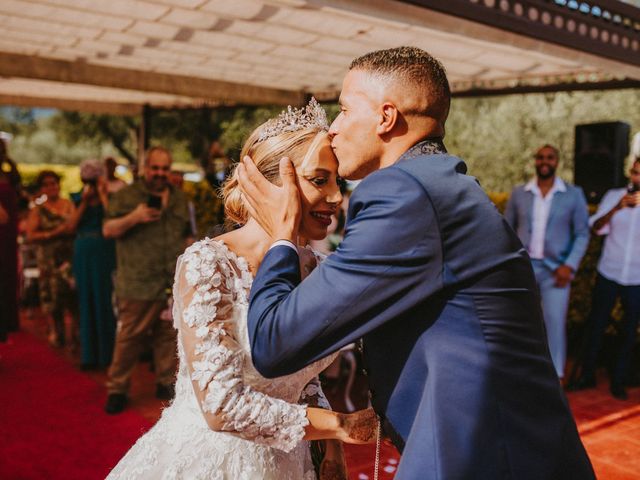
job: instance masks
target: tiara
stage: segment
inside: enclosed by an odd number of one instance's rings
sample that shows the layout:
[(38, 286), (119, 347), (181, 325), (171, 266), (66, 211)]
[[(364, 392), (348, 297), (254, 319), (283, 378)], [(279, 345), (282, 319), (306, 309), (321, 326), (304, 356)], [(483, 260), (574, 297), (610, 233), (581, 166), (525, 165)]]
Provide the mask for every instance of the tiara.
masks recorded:
[(262, 141), (286, 132), (292, 132), (304, 129), (313, 128), (317, 128), (328, 131), (329, 127), (326, 112), (315, 99), (312, 97), (308, 104), (302, 108), (294, 108), (289, 105), (286, 111), (282, 111), (278, 117), (268, 120), (262, 129), (259, 136), (258, 141)]

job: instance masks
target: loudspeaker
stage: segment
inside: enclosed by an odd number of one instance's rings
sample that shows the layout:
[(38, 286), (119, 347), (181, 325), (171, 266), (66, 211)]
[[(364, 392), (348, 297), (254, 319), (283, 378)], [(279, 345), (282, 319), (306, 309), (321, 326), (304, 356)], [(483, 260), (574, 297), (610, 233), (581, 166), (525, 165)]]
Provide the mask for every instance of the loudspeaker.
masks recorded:
[(610, 122), (579, 125), (575, 126), (574, 183), (582, 188), (589, 203), (598, 203), (607, 190), (624, 186), (626, 182), (624, 168), (624, 162), (629, 152), (629, 145), (630, 125), (623, 122)]

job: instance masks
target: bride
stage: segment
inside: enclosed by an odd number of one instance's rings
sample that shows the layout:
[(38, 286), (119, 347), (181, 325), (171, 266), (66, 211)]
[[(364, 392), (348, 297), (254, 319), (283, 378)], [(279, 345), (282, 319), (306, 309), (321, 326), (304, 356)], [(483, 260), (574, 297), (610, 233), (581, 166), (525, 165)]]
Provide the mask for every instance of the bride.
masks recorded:
[[(252, 366), (246, 325), (247, 303), (253, 276), (271, 242), (268, 236), (248, 214), (234, 173), (224, 188), (225, 212), (230, 219), (243, 227), (214, 239), (205, 239), (190, 246), (178, 260), (173, 291), (174, 300), (173, 315), (178, 334), (179, 371), (177, 377), (175, 401), (163, 412), (157, 424), (134, 445), (107, 478), (115, 479), (314, 480), (316, 476), (307, 440), (327, 439), (322, 450), (326, 452), (320, 468), (320, 479), (347, 478), (340, 442), (363, 443), (373, 440), (376, 421), (371, 409), (348, 415), (330, 411), (316, 376), (336, 358), (331, 356), (288, 376), (272, 379), (263, 378)], [(312, 99), (305, 109), (289, 109), (256, 129), (245, 143), (241, 158), (249, 154), (263, 175), (273, 183), (279, 183), (279, 159), (288, 155), (296, 169), (303, 208), (299, 232), (306, 239), (322, 239), (342, 199), (337, 182), (337, 163), (327, 136), (328, 124), (324, 110)], [(307, 276), (319, 258), (309, 249), (301, 247), (301, 273)]]

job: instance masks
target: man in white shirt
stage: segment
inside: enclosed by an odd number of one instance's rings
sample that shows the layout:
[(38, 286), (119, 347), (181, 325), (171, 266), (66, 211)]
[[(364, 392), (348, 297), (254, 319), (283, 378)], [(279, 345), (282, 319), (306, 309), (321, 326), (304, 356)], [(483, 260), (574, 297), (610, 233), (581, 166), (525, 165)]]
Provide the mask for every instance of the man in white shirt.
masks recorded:
[(607, 235), (597, 269), (597, 277), (592, 296), (592, 308), (589, 320), (591, 329), (582, 364), (582, 375), (573, 389), (590, 388), (596, 386), (595, 373), (602, 338), (609, 321), (611, 312), (617, 299), (620, 298), (625, 315), (624, 321), (620, 332), (623, 338), (616, 356), (616, 360), (610, 381), (610, 389), (613, 396), (619, 399), (627, 399), (627, 394), (624, 387), (626, 381), (640, 315), (640, 158), (636, 158), (630, 171), (630, 182), (627, 188), (610, 189), (604, 196), (597, 211), (589, 220), (593, 232), (598, 235)]
[(559, 160), (558, 149), (548, 144), (541, 147), (534, 156), (535, 161), (536, 177), (526, 184), (517, 187), (513, 190), (505, 211), (505, 217), (529, 252), (540, 293), (549, 348), (558, 378), (563, 379), (566, 359), (566, 318), (569, 302), (571, 280), (587, 248), (589, 240), (588, 211), (585, 197), (581, 189), (566, 183), (555, 175)]

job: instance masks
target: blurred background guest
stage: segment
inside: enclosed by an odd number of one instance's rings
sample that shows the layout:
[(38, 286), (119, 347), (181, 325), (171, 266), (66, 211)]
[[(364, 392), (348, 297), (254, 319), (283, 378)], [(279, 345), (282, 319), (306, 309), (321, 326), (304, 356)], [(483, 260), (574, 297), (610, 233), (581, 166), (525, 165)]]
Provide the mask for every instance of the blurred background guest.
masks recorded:
[(60, 176), (52, 170), (43, 170), (38, 175), (36, 183), (41, 195), (30, 212), (27, 221), (27, 241), (37, 243), (37, 262), (40, 273), (39, 282), (41, 307), (48, 317), (48, 340), (51, 345), (57, 347), (63, 346), (66, 340), (64, 319), (65, 311), (71, 312), (72, 322), (71, 335), (72, 347), (77, 343), (76, 329), (77, 325), (77, 306), (73, 286), (71, 267), (73, 244), (73, 237), (68, 233), (67, 223), (74, 211), (73, 203), (69, 200), (60, 197)]
[(505, 218), (518, 235), (530, 256), (540, 294), (549, 348), (556, 372), (561, 381), (564, 377), (567, 349), (566, 320), (569, 304), (571, 282), (587, 249), (589, 240), (588, 209), (586, 199), (581, 189), (565, 182), (556, 175), (559, 162), (559, 152), (556, 147), (546, 144), (539, 148), (534, 156), (536, 176), (526, 184), (518, 186), (513, 190), (505, 211)]
[(175, 187), (180, 190), (182, 190), (184, 185), (184, 174), (182, 171), (178, 170), (174, 170), (172, 169), (169, 173), (168, 179), (169, 183)]
[(185, 192), (194, 206), (195, 210), (195, 222), (197, 234), (197, 238), (215, 237), (234, 227), (225, 225), (224, 207), (219, 190), (229, 174), (230, 162), (219, 142), (215, 139), (211, 144), (207, 158), (201, 163), (204, 171), (204, 179), (196, 183), (187, 182)]
[(3, 208), (1, 202), (0, 204), (0, 225), (4, 225), (8, 223), (10, 218), (8, 212)]
[[(196, 211), (195, 206), (192, 200), (188, 200), (189, 223), (190, 227), (190, 236), (192, 240), (198, 237), (197, 223), (196, 218)], [(184, 172), (177, 170), (170, 170), (169, 177), (168, 176), (169, 183), (179, 190), (185, 192)]]
[(18, 330), (18, 247), (17, 243), (18, 227), (18, 202), (21, 180), (15, 164), (9, 157), (4, 139), (0, 139), (0, 207), (2, 211), (0, 215), (0, 249), (0, 341), (6, 340), (7, 332)]
[(108, 204), (108, 184), (104, 174), (105, 168), (100, 160), (85, 160), (80, 166), (80, 175), (84, 186), (81, 192), (72, 195), (76, 208), (69, 218), (68, 225), (69, 232), (77, 232), (74, 243), (73, 270), (76, 282), (79, 305), (79, 323), (81, 354), (81, 368), (85, 370), (105, 367), (110, 364), (114, 347), (115, 329), (115, 320), (112, 302), (112, 273), (115, 269), (115, 242), (102, 236), (102, 224)]
[(107, 189), (108, 194), (113, 194), (121, 189), (127, 185), (122, 179), (115, 177), (115, 172), (118, 165), (117, 161), (112, 157), (106, 157), (104, 160), (105, 174)]
[(618, 188), (607, 191), (603, 198), (595, 215), (590, 218), (593, 233), (597, 235), (607, 235), (597, 269), (597, 277), (592, 296), (592, 307), (588, 322), (591, 330), (582, 361), (582, 375), (571, 389), (576, 390), (596, 387), (596, 367), (603, 336), (611, 318), (611, 313), (618, 298), (620, 299), (624, 313), (623, 325), (620, 332), (622, 339), (619, 345), (610, 381), (610, 392), (616, 398), (623, 400), (627, 398), (626, 386), (640, 315), (640, 157), (636, 157), (630, 170), (630, 184), (625, 188)]
[(215, 140), (211, 143), (209, 150), (207, 162), (205, 166), (205, 176), (211, 187), (216, 190), (222, 187), (230, 173), (231, 161), (226, 155), (219, 141)]
[(107, 386), (108, 394), (105, 411), (110, 414), (117, 414), (126, 407), (132, 372), (151, 335), (156, 382), (156, 397), (165, 400), (170, 400), (174, 393), (173, 385), (176, 363), (176, 335), (171, 318), (167, 316), (176, 260), (184, 249), (190, 233), (189, 216), (186, 195), (169, 182), (172, 160), (170, 152), (163, 147), (153, 147), (147, 153), (144, 164), (144, 176), (114, 195), (110, 200), (106, 218), (103, 227), (104, 237), (116, 239), (117, 272), (115, 285), (118, 302), (118, 322), (113, 359), (108, 374)]

